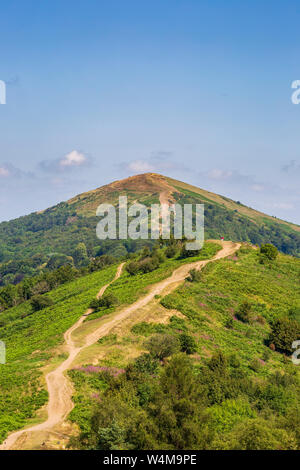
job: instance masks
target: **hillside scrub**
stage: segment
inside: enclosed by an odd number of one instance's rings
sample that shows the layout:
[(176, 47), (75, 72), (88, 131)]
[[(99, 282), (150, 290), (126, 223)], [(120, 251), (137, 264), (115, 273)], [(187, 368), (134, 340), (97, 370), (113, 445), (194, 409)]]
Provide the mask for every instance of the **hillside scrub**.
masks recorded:
[[(174, 354), (169, 361), (160, 365), (153, 363), (149, 354), (140, 356), (115, 378), (105, 377), (102, 373), (94, 374), (93, 380), (101, 398), (95, 401), (94, 408), (89, 413), (90, 418), (84, 421), (77, 407), (71, 412), (71, 419), (80, 423), (81, 429), (80, 435), (71, 439), (70, 448), (109, 450), (122, 448), (126, 450), (161, 449), (177, 450), (186, 449), (243, 449), (247, 450), (280, 449), (297, 449), (300, 445), (299, 436), (290, 426), (290, 421), (277, 406), (275, 397), (282, 397), (282, 384), (275, 385), (272, 376), (260, 385), (240, 370), (238, 364), (233, 371), (228, 365), (225, 357), (214, 357), (201, 367), (199, 373), (195, 363), (184, 354)], [(300, 393), (299, 382), (287, 373), (282, 377), (289, 381), (288, 389), (290, 405)], [(75, 387), (80, 389), (80, 380), (90, 380), (83, 375), (75, 379)], [(269, 394), (272, 388), (274, 398)], [(299, 419), (299, 410), (295, 417)]]
[[(294, 334), (299, 336), (298, 309), (300, 298), (299, 277), (300, 267), (299, 260), (279, 254), (274, 263), (260, 264), (257, 250), (242, 247), (238, 256), (208, 264), (201, 272), (201, 282), (187, 282), (159, 301), (164, 307), (181, 312), (184, 318), (174, 315), (164, 324), (142, 322), (132, 326), (133, 342), (139, 337), (143, 350), (145, 341), (150, 344), (167, 335), (178, 340), (180, 349), (187, 351), (178, 354), (178, 349), (164, 353), (167, 358), (151, 366), (151, 361), (160, 359), (157, 354), (149, 354), (137, 359), (126, 367), (126, 372), (108, 380), (100, 392), (100, 402), (82, 405), (77, 401), (70, 418), (81, 426), (81, 434), (70, 442), (74, 448), (112, 449), (121, 447), (127, 449), (300, 449), (300, 415), (299, 411), (300, 389), (299, 370), (291, 361), (289, 348)], [(110, 366), (125, 367), (117, 359), (110, 361)], [(76, 396), (80, 396), (81, 384), (75, 380)], [(269, 348), (270, 341), (276, 342), (275, 351)], [(118, 429), (115, 439), (107, 440), (107, 436), (114, 436), (114, 429)], [(239, 311), (243, 320), (236, 315)], [(223, 327), (230, 319), (230, 325)], [(192, 348), (188, 350), (190, 339)], [(83, 415), (88, 417), (83, 423)]]
[[(116, 265), (112, 265), (77, 278), (73, 280), (68, 280), (58, 287), (45, 294), (53, 301), (53, 305), (32, 313), (30, 299), (2, 312), (0, 316), (0, 338), (6, 343), (7, 351), (7, 364), (0, 366), (0, 411), (2, 417), (0, 421), (0, 441), (4, 439), (7, 433), (24, 426), (47, 401), (47, 393), (41, 385), (41, 368), (51, 360), (53, 349), (63, 342), (63, 334), (70, 326), (74, 324), (87, 309), (92, 299), (96, 297), (101, 287), (109, 282), (115, 277)], [(181, 265), (185, 261), (177, 259), (169, 259), (161, 262), (160, 267), (151, 273), (139, 274), (133, 277), (126, 272), (106, 290), (105, 299), (117, 298), (119, 306), (134, 302), (143, 292), (146, 287), (169, 276), (175, 268)], [(195, 260), (213, 256), (221, 247), (213, 243), (207, 243), (199, 257), (191, 258)], [(102, 315), (101, 307), (99, 311), (88, 316), (85, 320), (89, 321)], [(105, 315), (111, 312), (118, 306), (115, 304), (105, 309)], [(44, 285), (38, 287), (44, 290)]]

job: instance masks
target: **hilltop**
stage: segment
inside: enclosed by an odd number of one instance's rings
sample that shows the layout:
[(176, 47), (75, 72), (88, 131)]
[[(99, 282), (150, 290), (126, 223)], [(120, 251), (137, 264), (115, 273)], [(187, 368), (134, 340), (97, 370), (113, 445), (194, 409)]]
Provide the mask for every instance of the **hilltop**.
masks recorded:
[(159, 174), (147, 173), (124, 179), (76, 196), (69, 200), (40, 212), (31, 214), (11, 221), (0, 223), (0, 283), (5, 284), (9, 282), (18, 283), (24, 276), (33, 275), (43, 268), (56, 268), (66, 263), (75, 264), (78, 253), (78, 244), (84, 244), (80, 248), (86, 258), (107, 254), (119, 258), (139, 249), (146, 242), (137, 240), (114, 240), (100, 241), (96, 236), (96, 226), (99, 220), (95, 215), (98, 205), (105, 202), (117, 204), (120, 195), (127, 195), (129, 204), (137, 201), (148, 206), (159, 202), (184, 204), (185, 203), (205, 203), (205, 237), (217, 239), (221, 236), (234, 241), (246, 241), (253, 244), (272, 243), (282, 252), (296, 256), (300, 256), (300, 226), (264, 214), (228, 198)]

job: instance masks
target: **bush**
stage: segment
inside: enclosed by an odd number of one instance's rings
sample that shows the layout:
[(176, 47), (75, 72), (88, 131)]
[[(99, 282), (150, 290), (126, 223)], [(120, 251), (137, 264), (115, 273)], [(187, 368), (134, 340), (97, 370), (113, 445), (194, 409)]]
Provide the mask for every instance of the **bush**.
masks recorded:
[(300, 324), (296, 320), (292, 320), (287, 318), (280, 318), (275, 320), (271, 326), (271, 333), (269, 339), (269, 343), (274, 345), (277, 350), (284, 353), (289, 354), (293, 352), (292, 345), (293, 341), (298, 340), (300, 336)]
[(171, 244), (173, 245), (170, 245), (166, 248), (165, 253), (165, 254), (167, 258), (171, 258), (175, 257), (175, 256), (177, 252), (177, 248), (175, 244)]
[(227, 364), (227, 360), (223, 353), (221, 351), (217, 351), (217, 352), (213, 354), (208, 364), (209, 369), (215, 373), (222, 375), (226, 373)]
[(158, 368), (159, 362), (149, 354), (145, 353), (143, 354), (137, 358), (133, 364), (134, 369), (139, 372), (142, 373), (154, 374), (157, 370)]
[(159, 267), (160, 261), (159, 263), (159, 259), (157, 256), (153, 256), (153, 257), (146, 258), (139, 262), (139, 271), (143, 272), (141, 273), (146, 273), (151, 272)]
[(266, 244), (261, 245), (260, 252), (261, 255), (271, 261), (275, 260), (278, 255), (278, 251), (276, 247), (273, 245), (268, 243)]
[(33, 311), (38, 311), (50, 306), (53, 305), (53, 302), (51, 298), (41, 295), (36, 295), (35, 297), (34, 295), (30, 301), (30, 303), (33, 309)]
[(236, 313), (236, 317), (241, 321), (245, 323), (249, 323), (252, 321), (253, 317), (252, 310), (252, 306), (248, 301), (244, 301), (240, 306), (237, 312)]
[(132, 261), (126, 265), (126, 271), (131, 275), (136, 275), (139, 271), (139, 263), (135, 261)]
[(145, 346), (153, 357), (162, 360), (166, 357), (168, 357), (173, 354), (180, 350), (180, 341), (174, 336), (167, 334), (159, 334), (159, 333), (152, 336), (145, 342)]
[(195, 353), (197, 349), (197, 345), (195, 341), (194, 337), (186, 333), (183, 333), (179, 335), (179, 339), (180, 343), (181, 351), (187, 353), (187, 354), (191, 354)]
[(230, 449), (239, 450), (277, 450), (288, 449), (292, 450), (297, 448), (293, 433), (288, 433), (286, 430), (275, 427), (274, 424), (261, 418), (257, 418), (255, 419), (248, 419), (236, 425), (232, 431), (232, 432), (226, 435), (221, 435), (213, 444), (212, 448), (219, 450), (226, 450)]
[(143, 258), (142, 260), (138, 261), (132, 261), (126, 265), (126, 269), (129, 274), (131, 275), (135, 275), (139, 273), (140, 272), (145, 274), (146, 273), (151, 272), (159, 267), (160, 261), (160, 257), (156, 254), (152, 255), (154, 256)]
[(189, 273), (188, 277), (186, 279), (187, 281), (192, 282), (200, 282), (202, 277), (200, 270), (192, 269)]
[(98, 299), (93, 299), (90, 304), (90, 308), (96, 311), (103, 307), (106, 308), (110, 308), (118, 304), (118, 299), (112, 294), (104, 294), (103, 296)]

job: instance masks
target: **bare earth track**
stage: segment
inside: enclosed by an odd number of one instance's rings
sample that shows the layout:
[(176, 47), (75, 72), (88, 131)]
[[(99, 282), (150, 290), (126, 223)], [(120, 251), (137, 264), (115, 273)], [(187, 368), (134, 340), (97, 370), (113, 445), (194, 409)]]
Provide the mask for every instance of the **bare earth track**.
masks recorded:
[[(20, 438), (25, 434), (51, 430), (64, 421), (74, 406), (72, 399), (72, 386), (65, 373), (71, 366), (77, 355), (84, 349), (97, 342), (99, 338), (105, 335), (114, 327), (133, 314), (134, 312), (148, 304), (155, 296), (161, 294), (167, 287), (169, 292), (175, 289), (179, 283), (183, 282), (192, 268), (200, 270), (208, 263), (234, 254), (239, 248), (241, 244), (230, 242), (222, 242), (222, 248), (212, 260), (199, 261), (185, 264), (175, 270), (170, 277), (150, 287), (149, 293), (131, 305), (121, 310), (117, 315), (110, 319), (93, 332), (87, 335), (85, 343), (82, 347), (77, 347), (72, 339), (72, 333), (81, 326), (86, 316), (93, 312), (90, 308), (64, 335), (65, 342), (69, 354), (68, 358), (53, 371), (46, 375), (46, 381), (49, 394), (49, 400), (47, 409), (48, 417), (46, 421), (28, 428), (12, 433), (0, 446), (0, 450), (8, 450), (14, 448)], [(113, 282), (120, 277), (124, 263), (122, 263), (118, 268)], [(111, 284), (107, 284), (98, 292), (98, 297), (102, 296), (106, 289)]]

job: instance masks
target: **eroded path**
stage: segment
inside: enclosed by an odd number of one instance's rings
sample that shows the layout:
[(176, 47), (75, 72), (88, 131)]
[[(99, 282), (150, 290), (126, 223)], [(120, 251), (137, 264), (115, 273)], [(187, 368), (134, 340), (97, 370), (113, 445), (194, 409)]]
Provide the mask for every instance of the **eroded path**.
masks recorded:
[[(87, 311), (64, 335), (65, 340), (69, 354), (68, 358), (53, 371), (46, 375), (46, 379), (49, 395), (49, 400), (47, 409), (48, 413), (48, 419), (40, 424), (12, 433), (0, 447), (2, 450), (11, 449), (19, 438), (24, 434), (52, 429), (58, 424), (64, 421), (74, 406), (72, 400), (72, 386), (64, 372), (70, 368), (77, 355), (84, 349), (97, 342), (99, 338), (109, 333), (110, 330), (129, 317), (135, 312), (149, 303), (155, 296), (160, 294), (167, 288), (169, 293), (176, 288), (180, 283), (184, 281), (191, 269), (201, 270), (208, 263), (224, 258), (233, 254), (239, 249), (240, 244), (231, 242), (222, 242), (222, 248), (211, 260), (198, 261), (185, 264), (174, 270), (171, 276), (151, 287), (147, 295), (138, 300), (131, 305), (122, 309), (113, 317), (94, 331), (86, 336), (84, 345), (80, 347), (76, 347), (72, 339), (72, 333), (81, 326), (86, 316), (92, 312), (92, 310)], [(112, 282), (120, 277), (124, 263), (119, 266), (115, 277)], [(111, 284), (108, 284), (99, 291), (98, 297), (101, 297), (106, 289)]]

